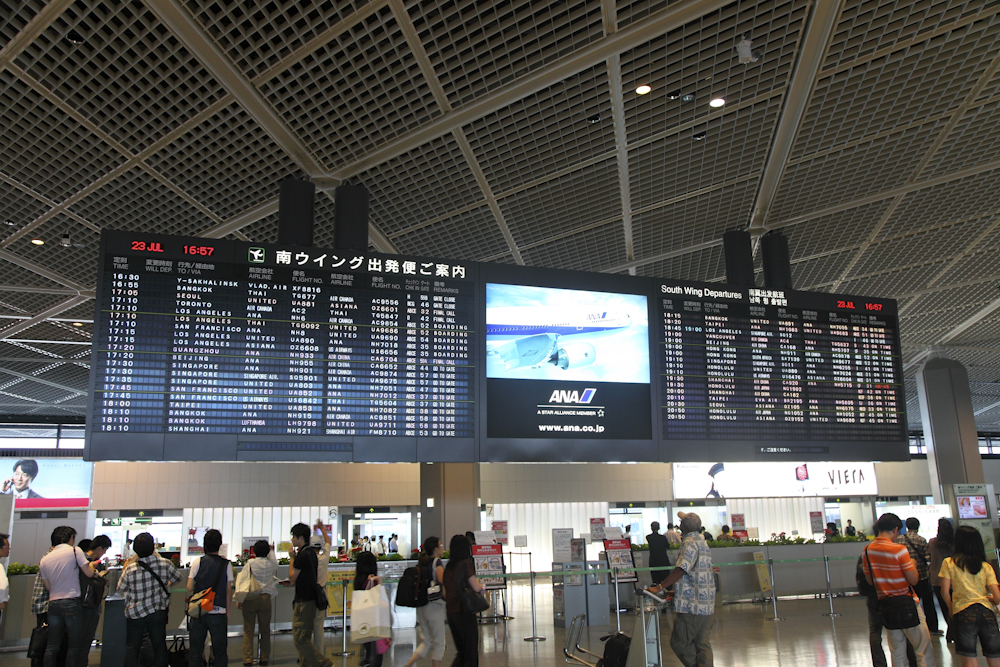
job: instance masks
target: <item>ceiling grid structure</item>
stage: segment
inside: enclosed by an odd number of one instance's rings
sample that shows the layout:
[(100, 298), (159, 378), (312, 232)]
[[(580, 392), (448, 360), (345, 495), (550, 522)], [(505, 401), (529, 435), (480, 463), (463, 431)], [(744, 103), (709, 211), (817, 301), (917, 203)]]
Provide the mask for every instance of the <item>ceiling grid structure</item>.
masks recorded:
[[(0, 393), (6, 412), (43, 416), (82, 416), (100, 228), (133, 228), (158, 233), (275, 241), (277, 230), (277, 183), (285, 177), (310, 178), (317, 184), (316, 243), (333, 243), (333, 188), (342, 182), (365, 186), (371, 192), (370, 241), (380, 251), (717, 282), (725, 279), (721, 234), (733, 228), (776, 229), (788, 236), (796, 288), (854, 291), (900, 299), (909, 406), (916, 406), (914, 372), (930, 354), (948, 354), (969, 366), (980, 429), (1000, 431), (1000, 188), (1000, 4), (986, 0), (907, 2), (899, 0), (578, 0), (556, 5), (546, 1), (332, 0), (309, 6), (289, 0), (209, 3), (199, 0), (30, 0), (0, 9), (0, 315)], [(737, 45), (746, 39), (754, 52), (742, 63)]]

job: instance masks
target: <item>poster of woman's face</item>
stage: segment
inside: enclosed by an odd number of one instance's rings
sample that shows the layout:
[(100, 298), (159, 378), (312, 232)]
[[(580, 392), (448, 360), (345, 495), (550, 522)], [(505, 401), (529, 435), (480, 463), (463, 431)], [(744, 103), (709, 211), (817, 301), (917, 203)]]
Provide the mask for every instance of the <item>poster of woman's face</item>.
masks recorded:
[(75, 459), (22, 459), (0, 458), (0, 493), (14, 495), (16, 509), (36, 508), (65, 508), (88, 507), (91, 493), (91, 488), (93, 464)]

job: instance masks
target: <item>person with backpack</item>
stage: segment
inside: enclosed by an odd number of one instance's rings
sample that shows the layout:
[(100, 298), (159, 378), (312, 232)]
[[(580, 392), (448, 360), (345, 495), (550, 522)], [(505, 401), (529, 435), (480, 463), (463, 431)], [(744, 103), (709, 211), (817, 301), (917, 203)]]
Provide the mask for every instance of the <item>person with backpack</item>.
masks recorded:
[(418, 628), (418, 643), (412, 655), (404, 666), (411, 667), (421, 658), (425, 657), (430, 651), (432, 667), (440, 667), (446, 647), (446, 626), (447, 616), (443, 590), (444, 568), (441, 559), (443, 552), (443, 545), (438, 537), (430, 536), (424, 540), (423, 549), (418, 566), (420, 574), (418, 585), (426, 591), (426, 604), (416, 608)]
[(907, 547), (910, 556), (917, 568), (919, 580), (914, 589), (921, 601), (924, 611), (929, 631), (932, 635), (941, 635), (938, 626), (938, 619), (933, 600), (933, 592), (930, 580), (929, 565), (930, 558), (927, 540), (918, 534), (920, 523), (916, 517), (908, 517), (905, 522), (907, 532), (896, 539), (898, 543)]
[(268, 666), (271, 649), (271, 625), (272, 603), (277, 594), (276, 587), (278, 565), (266, 540), (259, 540), (251, 547), (255, 557), (246, 562), (245, 567), (260, 587), (259, 593), (237, 604), (237, 608), (241, 610), (244, 622), (243, 653), (243, 665), (251, 665), (253, 660), (253, 648), (255, 625), (259, 633), (259, 659), (261, 665)]
[(222, 544), (222, 536), (219, 530), (211, 529), (206, 532), (203, 542), (204, 556), (192, 562), (186, 587), (189, 595), (208, 589), (214, 590), (214, 609), (198, 617), (188, 616), (188, 627), (190, 640), (189, 661), (190, 667), (202, 667), (206, 637), (211, 634), (214, 667), (227, 667), (228, 663), (227, 643), (228, 625), (228, 612), (232, 605), (233, 584), (234, 576), (231, 562), (218, 555)]
[(989, 667), (1000, 667), (1000, 633), (993, 605), (1000, 604), (1000, 588), (993, 568), (986, 560), (985, 550), (981, 534), (972, 526), (959, 526), (955, 532), (954, 555), (942, 562), (940, 573), (943, 594), (954, 622), (955, 651), (962, 657), (962, 667), (973, 667), (978, 664), (977, 655), (977, 638)]
[(124, 667), (138, 667), (143, 636), (148, 634), (152, 647), (155, 667), (168, 667), (168, 652), (166, 642), (166, 628), (170, 598), (169, 587), (181, 580), (182, 576), (174, 564), (155, 553), (153, 537), (148, 533), (141, 533), (134, 538), (134, 551), (136, 558), (123, 568), (118, 584), (117, 592), (124, 600), (126, 624), (126, 647)]
[(679, 512), (680, 526), (683, 537), (673, 571), (661, 583), (650, 588), (650, 592), (656, 593), (675, 585), (674, 604), (677, 615), (670, 641), (671, 648), (685, 667), (713, 667), (713, 653), (710, 641), (713, 620), (716, 589), (710, 550), (702, 534), (702, 522), (698, 514)]
[[(81, 573), (80, 577), (81, 591), (93, 581), (101, 581), (105, 582), (104, 586), (98, 586), (96, 591), (102, 591), (106, 585), (105, 576), (107, 569), (100, 561), (112, 544), (110, 538), (106, 535), (99, 535), (91, 540), (80, 541), (88, 543), (86, 547), (80, 546), (89, 562), (97, 562), (95, 569), (99, 574), (89, 581)], [(84, 624), (81, 660), (81, 667), (87, 667), (89, 655), (95, 637), (101, 614), (101, 608), (105, 596), (102, 592), (97, 601), (96, 607), (89, 608), (85, 605), (83, 609), (83, 618)]]
[[(378, 574), (378, 564), (376, 556), (373, 552), (368, 551), (359, 553), (356, 562), (356, 568), (354, 584), (354, 591), (362, 591), (382, 585), (382, 579)], [(360, 667), (381, 667), (384, 655), (377, 652), (376, 639), (362, 644), (360, 655)]]

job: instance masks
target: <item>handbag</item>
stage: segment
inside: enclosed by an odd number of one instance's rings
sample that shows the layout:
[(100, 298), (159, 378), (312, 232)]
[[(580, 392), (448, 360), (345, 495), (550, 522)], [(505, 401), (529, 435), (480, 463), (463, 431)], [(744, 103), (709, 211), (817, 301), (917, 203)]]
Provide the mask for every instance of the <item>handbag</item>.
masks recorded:
[(350, 609), (351, 642), (360, 644), (372, 642), (381, 639), (389, 639), (391, 635), (391, 617), (390, 604), (384, 586), (379, 586), (372, 588), (372, 580), (367, 583), (368, 589), (354, 591)]
[(169, 667), (188, 667), (189, 663), (189, 655), (184, 636), (176, 635), (167, 650), (167, 660)]
[(437, 563), (441, 560), (436, 558), (431, 565), (431, 571), (430, 582), (427, 588), (427, 601), (429, 602), (439, 600), (443, 598), (443, 594), (441, 584), (437, 581), (436, 576)]
[(391, 640), (387, 638), (379, 639), (375, 641), (376, 648), (376, 652), (379, 656), (385, 654), (388, 650), (391, 644)]
[(32, 629), (27, 652), (26, 657), (30, 659), (35, 658), (40, 658), (44, 655), (47, 644), (47, 637), (49, 628), (46, 624)]
[(237, 576), (235, 582), (235, 589), (233, 595), (233, 602), (242, 603), (260, 596), (261, 592), (261, 586), (252, 572), (252, 560), (247, 563), (243, 569)]
[(316, 605), (318, 610), (324, 611), (328, 609), (329, 605), (328, 596), (327, 597), (325, 586), (318, 583), (316, 585)]
[[(915, 601), (910, 594), (895, 596), (889, 596), (878, 600), (877, 611), (884, 627), (891, 630), (896, 630), (910, 628), (919, 625), (920, 621)], [(864, 551), (865, 558), (868, 562), (869, 572), (873, 572), (867, 554), (868, 546)]]
[(99, 609), (103, 601), (106, 596), (107, 582), (105, 578), (96, 573), (92, 578), (87, 578), (86, 584), (82, 591), (82, 607), (86, 609)]
[(463, 588), (461, 592), (461, 600), (463, 612), (468, 613), (476, 614), (487, 610), (490, 606), (483, 593), (474, 591), (468, 583), (468, 579), (463, 577)]
[(215, 589), (218, 585), (224, 572), (227, 568), (227, 561), (217, 556), (216, 557), (219, 563), (218, 571), (214, 582), (212, 586), (194, 593), (188, 600), (187, 611), (187, 615), (193, 618), (199, 618), (213, 611), (215, 606)]

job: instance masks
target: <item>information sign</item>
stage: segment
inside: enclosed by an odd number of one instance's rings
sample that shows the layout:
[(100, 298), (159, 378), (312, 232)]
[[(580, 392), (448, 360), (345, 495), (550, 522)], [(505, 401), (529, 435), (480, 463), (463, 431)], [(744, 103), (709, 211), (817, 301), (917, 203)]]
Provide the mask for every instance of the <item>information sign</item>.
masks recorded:
[[(604, 546), (609, 569), (614, 570), (623, 570), (627, 568), (633, 568), (634, 564), (630, 538), (622, 539), (608, 539), (604, 540)], [(638, 581), (635, 571), (622, 571), (618, 573), (618, 583)]]
[(476, 574), (487, 590), (498, 590), (506, 588), (504, 557), (502, 551), (502, 546), (498, 544), (482, 545), (476, 545), (471, 548), (475, 564)]

